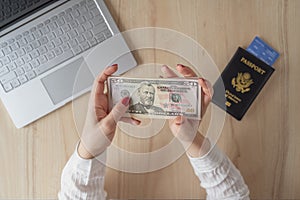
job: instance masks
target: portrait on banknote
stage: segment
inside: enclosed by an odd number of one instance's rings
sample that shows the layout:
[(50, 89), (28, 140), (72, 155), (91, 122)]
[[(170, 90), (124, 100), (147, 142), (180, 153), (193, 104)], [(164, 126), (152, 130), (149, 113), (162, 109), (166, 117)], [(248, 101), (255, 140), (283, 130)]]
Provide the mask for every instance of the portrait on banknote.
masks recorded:
[(141, 114), (154, 113), (162, 113), (165, 111), (160, 107), (152, 105), (154, 104), (155, 96), (155, 87), (150, 83), (145, 81), (140, 84), (137, 90), (137, 94), (139, 101), (136, 103), (130, 106), (128, 110), (129, 110), (130, 113), (137, 113)]

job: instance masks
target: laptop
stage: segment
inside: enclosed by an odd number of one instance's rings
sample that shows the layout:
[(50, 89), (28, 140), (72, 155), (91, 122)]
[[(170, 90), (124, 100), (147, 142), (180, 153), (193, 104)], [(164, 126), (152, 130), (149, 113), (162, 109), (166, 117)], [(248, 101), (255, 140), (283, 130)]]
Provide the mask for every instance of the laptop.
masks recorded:
[[(21, 128), (62, 106), (73, 99), (91, 90), (94, 79), (104, 68), (114, 63), (119, 65), (118, 75), (136, 66), (137, 64), (126, 43), (119, 31), (103, 0), (0, 0), (0, 97), (16, 127)], [(80, 75), (80, 81), (76, 81)], [(74, 85), (77, 86), (74, 92)]]

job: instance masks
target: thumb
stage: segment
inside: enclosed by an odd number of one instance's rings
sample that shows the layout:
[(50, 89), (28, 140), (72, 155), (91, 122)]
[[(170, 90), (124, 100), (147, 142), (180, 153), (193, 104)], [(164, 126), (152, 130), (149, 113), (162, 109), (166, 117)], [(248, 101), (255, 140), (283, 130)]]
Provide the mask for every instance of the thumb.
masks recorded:
[(127, 111), (130, 99), (130, 97), (125, 97), (115, 105), (108, 115), (102, 120), (102, 125), (105, 127), (102, 127), (108, 131), (113, 131), (116, 127), (117, 122), (120, 120), (125, 113)]

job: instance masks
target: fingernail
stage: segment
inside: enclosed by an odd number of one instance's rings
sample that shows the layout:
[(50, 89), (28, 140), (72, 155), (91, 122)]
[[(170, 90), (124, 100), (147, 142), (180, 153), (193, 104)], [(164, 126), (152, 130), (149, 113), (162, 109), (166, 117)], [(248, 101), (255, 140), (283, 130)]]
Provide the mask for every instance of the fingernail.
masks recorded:
[(203, 78), (199, 78), (199, 80), (201, 80), (207, 87), (207, 83), (205, 79)]
[(114, 67), (118, 66), (118, 64), (114, 64), (109, 67)]
[(136, 119), (132, 118), (131, 118), (133, 121), (135, 125), (138, 125), (142, 122)]
[(124, 106), (128, 106), (130, 101), (130, 97), (126, 97), (122, 99), (122, 103)]
[(177, 64), (178, 67), (183, 67), (181, 68), (185, 67), (185, 66), (181, 64)]

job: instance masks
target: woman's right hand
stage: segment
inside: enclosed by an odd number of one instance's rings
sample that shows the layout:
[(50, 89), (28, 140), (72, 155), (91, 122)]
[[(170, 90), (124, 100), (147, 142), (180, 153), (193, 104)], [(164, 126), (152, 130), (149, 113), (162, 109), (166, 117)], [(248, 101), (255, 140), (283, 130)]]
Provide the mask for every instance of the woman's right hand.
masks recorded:
[[(201, 120), (188, 119), (183, 116), (178, 116), (173, 119), (169, 119), (169, 126), (174, 136), (181, 142), (185, 149), (187, 149), (190, 155), (196, 157), (200, 156), (206, 153), (207, 149), (209, 149), (209, 143), (204, 137), (201, 133), (198, 133), (198, 128), (200, 124)], [(209, 82), (202, 78), (198, 78), (199, 85), (201, 86), (201, 118), (203, 117), (211, 100), (213, 92), (211, 85)], [(186, 78), (197, 77), (196, 73), (191, 69), (189, 67), (178, 64), (176, 70)], [(166, 78), (171, 78), (178, 77), (169, 67), (164, 65), (162, 68), (163, 73)], [(201, 149), (204, 151), (200, 151), (202, 145), (205, 145), (206, 147)]]

